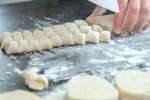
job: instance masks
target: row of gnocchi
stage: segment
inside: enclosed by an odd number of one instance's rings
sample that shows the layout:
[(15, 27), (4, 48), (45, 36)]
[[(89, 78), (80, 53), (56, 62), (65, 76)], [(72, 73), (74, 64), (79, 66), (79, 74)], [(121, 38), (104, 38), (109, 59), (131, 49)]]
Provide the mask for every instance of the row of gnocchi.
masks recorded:
[(35, 51), (47, 50), (52, 48), (69, 45), (77, 45), (75, 44), (83, 45), (87, 43), (99, 43), (100, 41), (103, 42), (110, 42), (111, 38), (111, 36), (110, 32), (106, 31), (102, 31), (104, 30), (99, 26), (97, 25), (89, 26), (85, 21), (81, 20), (76, 20), (72, 23), (66, 23), (61, 25), (57, 25), (49, 27), (45, 27), (40, 30), (29, 31), (17, 32), (17, 31), (12, 33), (8, 32), (5, 32), (3, 37), (1, 37), (1, 48), (4, 49), (7, 54), (12, 54), (28, 52)]

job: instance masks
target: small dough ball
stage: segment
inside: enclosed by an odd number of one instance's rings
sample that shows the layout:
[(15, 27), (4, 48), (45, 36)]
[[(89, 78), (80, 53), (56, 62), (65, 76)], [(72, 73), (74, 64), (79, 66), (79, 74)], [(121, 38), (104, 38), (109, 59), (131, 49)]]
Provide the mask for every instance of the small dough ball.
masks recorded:
[(90, 26), (87, 26), (83, 25), (85, 26), (80, 26), (79, 28), (82, 33), (87, 33), (93, 30), (92, 29)]
[(66, 23), (65, 26), (67, 28), (68, 32), (73, 33), (78, 33), (79, 31), (78, 26), (77, 28), (76, 24), (72, 23)]
[(31, 69), (27, 69), (29, 70), (25, 70), (22, 75), (25, 81), (25, 83), (30, 89), (35, 90), (41, 91), (49, 87), (47, 86), (49, 85), (47, 77), (43, 75), (37, 74), (37, 72)]
[(150, 74), (149, 74), (145, 72), (133, 70), (124, 70), (126, 71), (122, 71), (117, 74), (115, 79), (116, 81), (116, 85), (119, 91), (120, 96), (120, 100), (150, 100)]
[(28, 40), (28, 44), (29, 44), (30, 51), (36, 51), (40, 50), (40, 45), (38, 44), (40, 44), (38, 39), (30, 39), (32, 40)]
[(0, 42), (2, 42), (5, 37), (11, 37), (11, 32), (2, 32), (4, 33), (0, 33)]
[(52, 45), (50, 39), (46, 38), (39, 38), (39, 44), (40, 42), (39, 46), (40, 44), (40, 50), (45, 50), (53, 48), (52, 47)]
[(73, 35), (74, 34), (68, 33), (63, 33), (60, 37), (62, 41), (63, 45), (73, 45), (74, 44)]
[(86, 44), (86, 35), (83, 33), (79, 32), (74, 34), (73, 33), (74, 43), (74, 44), (78, 44), (82, 45)]
[(94, 31), (91, 31), (87, 33), (86, 38), (86, 42), (91, 43), (99, 43), (99, 39), (100, 35), (98, 32)]
[(63, 25), (56, 25), (55, 27), (54, 25), (54, 30), (56, 34), (60, 35), (60, 36), (65, 33), (69, 33), (68, 32), (65, 26)]
[(87, 25), (86, 21), (82, 20), (75, 20), (74, 22), (78, 27), (83, 25), (87, 26), (88, 24)]
[(23, 39), (28, 40), (33, 38), (32, 32), (30, 31), (25, 31), (21, 34), (23, 35)]
[(34, 30), (33, 32), (33, 36), (34, 38), (38, 38), (45, 37), (44, 31), (40, 30)]
[(7, 37), (4, 37), (1, 44), (1, 48), (3, 49), (8, 46), (11, 41), (13, 41), (12, 37), (9, 36), (5, 36)]
[(41, 91), (48, 88), (49, 85), (47, 77), (46, 77), (43, 75), (38, 75), (38, 78), (36, 80), (32, 81), (28, 84), (28, 87), (33, 90)]
[(50, 37), (51, 43), (53, 48), (54, 47), (59, 47), (63, 45), (61, 44), (63, 44), (61, 39), (60, 36), (56, 35), (52, 36), (54, 37)]
[(68, 92), (67, 99), (68, 100), (119, 100), (119, 95), (117, 90), (114, 86), (104, 79), (100, 78), (96, 76), (84, 75), (78, 75), (74, 77), (69, 81), (67, 88), (67, 94)]
[(17, 42), (15, 41), (11, 41), (7, 47), (5, 48), (5, 52), (8, 54), (13, 54), (20, 53), (20, 49)]
[(101, 27), (98, 25), (93, 25), (92, 28), (93, 30), (99, 32), (100, 34), (103, 30), (102, 27)]
[(11, 91), (0, 94), (0, 100), (44, 100), (42, 98), (36, 95), (31, 92), (23, 90), (13, 90), (15, 91)]
[(29, 48), (28, 41), (26, 40), (22, 40), (18, 41), (18, 44), (20, 48), (20, 52), (22, 53), (30, 51)]
[(43, 28), (44, 34), (45, 32), (46, 37), (52, 37), (56, 34), (52, 27), (47, 27)]
[(100, 42), (104, 42), (109, 43), (111, 40), (111, 33), (108, 31), (102, 31), (100, 35)]

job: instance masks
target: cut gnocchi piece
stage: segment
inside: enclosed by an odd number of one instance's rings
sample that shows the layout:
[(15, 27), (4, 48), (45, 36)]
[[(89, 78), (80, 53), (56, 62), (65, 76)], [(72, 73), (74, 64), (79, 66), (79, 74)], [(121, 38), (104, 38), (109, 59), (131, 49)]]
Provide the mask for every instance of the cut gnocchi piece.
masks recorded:
[(65, 26), (67, 29), (69, 33), (78, 33), (79, 31), (78, 26), (77, 28), (76, 24), (72, 23), (66, 23)]
[(20, 53), (20, 49), (17, 42), (15, 41), (11, 41), (7, 47), (5, 47), (5, 52), (8, 54), (13, 54)]
[(34, 30), (33, 33), (33, 37), (36, 38), (40, 38), (45, 37), (44, 31), (40, 30)]
[(78, 27), (83, 25), (87, 26), (88, 24), (87, 25), (86, 21), (82, 20), (75, 20), (74, 22)]
[(22, 74), (23, 77), (25, 81), (25, 83), (30, 89), (34, 90), (41, 91), (48, 88), (49, 85), (47, 77), (43, 75), (37, 74), (38, 73), (33, 70), (27, 69), (29, 70), (25, 70)]
[(49, 27), (47, 27), (43, 29), (44, 33), (45, 33), (46, 37), (52, 37), (57, 34), (55, 32), (53, 29), (54, 28)]
[(68, 32), (65, 26), (63, 25), (56, 25), (55, 27), (54, 25), (54, 30), (56, 34), (60, 36), (64, 34), (64, 33), (68, 33)]
[(100, 42), (105, 42), (109, 43), (111, 40), (111, 33), (108, 31), (102, 31), (100, 35)]
[(74, 40), (74, 44), (76, 44), (85, 45), (86, 43), (86, 35), (84, 33), (78, 32), (79, 33), (74, 33), (73, 36)]
[(23, 37), (24, 40), (28, 40), (33, 39), (33, 36), (31, 31), (25, 31), (22, 33)]
[(32, 51), (36, 51), (40, 50), (40, 45), (38, 44), (40, 44), (38, 39), (30, 39), (32, 40), (28, 40), (29, 47), (30, 49), (28, 50)]
[(99, 43), (99, 39), (100, 35), (98, 32), (94, 31), (91, 31), (87, 33), (86, 38), (86, 42), (91, 43), (97, 43), (95, 44)]
[(52, 48), (51, 40), (47, 38), (39, 38), (39, 44), (40, 48), (38, 49), (43, 50), (47, 50)]
[(2, 32), (4, 33), (0, 33), (0, 42), (2, 42), (5, 37), (11, 37), (12, 33), (11, 35), (11, 32)]
[(7, 36), (3, 38), (5, 39), (2, 40), (1, 47), (3, 49), (7, 47), (11, 41), (13, 41), (12, 37), (8, 36)]
[(28, 41), (26, 40), (21, 40), (19, 41), (18, 42), (19, 47), (20, 49), (21, 54), (22, 53), (30, 51), (28, 45)]
[(59, 47), (63, 45), (62, 41), (59, 35), (55, 35), (52, 37), (50, 37), (51, 43), (53, 48), (54, 47)]
[(93, 30), (92, 29), (90, 26), (84, 26), (86, 25), (82, 26), (79, 27), (80, 31), (80, 32), (85, 33), (87, 33)]
[(73, 45), (74, 44), (73, 35), (74, 34), (68, 33), (62, 33), (64, 34), (60, 35), (61, 41), (62, 39), (62, 44), (66, 46), (67, 45)]
[(96, 31), (100, 33), (103, 31), (102, 27), (101, 27), (98, 25), (93, 25), (92, 28), (92, 30)]

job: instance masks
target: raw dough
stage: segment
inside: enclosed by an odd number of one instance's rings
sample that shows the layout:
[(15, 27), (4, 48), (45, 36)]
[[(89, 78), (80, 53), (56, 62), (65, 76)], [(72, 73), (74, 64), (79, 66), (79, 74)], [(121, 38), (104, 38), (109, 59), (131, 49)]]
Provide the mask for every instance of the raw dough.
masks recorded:
[(52, 36), (54, 37), (50, 37), (51, 43), (53, 48), (54, 47), (59, 47), (63, 45), (61, 44), (63, 44), (61, 39), (60, 36), (56, 35)]
[(73, 33), (78, 33), (79, 31), (78, 26), (77, 28), (76, 24), (72, 23), (66, 23), (65, 26), (67, 28), (68, 32)]
[(133, 70), (124, 70), (126, 71), (122, 71), (117, 74), (115, 79), (116, 81), (116, 85), (119, 91), (120, 95), (120, 100), (150, 100), (150, 74), (149, 74), (145, 72)]
[(8, 36), (9, 37), (11, 37), (11, 32), (2, 32), (4, 33), (0, 33), (0, 44), (4, 38)]
[(31, 31), (25, 31), (21, 34), (23, 35), (23, 39), (28, 40), (33, 39), (33, 36)]
[(86, 35), (84, 33), (78, 32), (79, 33), (74, 33), (73, 36), (74, 40), (74, 44), (78, 44), (82, 45), (86, 44)]
[(68, 32), (65, 26), (63, 25), (57, 25), (53, 27), (55, 28), (54, 29), (55, 33), (59, 35), (60, 36), (62, 36), (62, 34), (67, 33), (68, 33)]
[(13, 41), (12, 37), (8, 36), (4, 37), (4, 39), (2, 40), (1, 47), (2, 49), (6, 48), (11, 41)]
[(28, 43), (29, 45), (30, 51), (36, 51), (40, 50), (40, 45), (38, 44), (40, 44), (38, 39), (30, 39), (29, 41), (28, 39)]
[(16, 90), (14, 91), (8, 92), (0, 94), (0, 100), (41, 100), (43, 99), (38, 96), (28, 91), (22, 90)]
[(87, 26), (84, 25), (82, 26), (79, 27), (79, 28), (82, 33), (87, 33), (93, 30), (92, 29), (91, 27), (86, 25)]
[(12, 33), (12, 36), (13, 40), (18, 41), (22, 40), (23, 39), (22, 32), (20, 32), (16, 31)]
[(52, 48), (51, 40), (47, 38), (39, 38), (39, 41), (40, 45), (39, 43), (40, 47), (39, 49), (42, 50), (47, 50)]
[(44, 34), (45, 32), (46, 37), (52, 37), (56, 34), (53, 29), (52, 27), (45, 27), (44, 29), (43, 27)]
[(60, 35), (61, 41), (62, 39), (62, 44), (66, 46), (67, 45), (73, 45), (74, 44), (73, 35), (74, 34), (68, 33), (64, 33)]
[(102, 27), (101, 27), (98, 25), (93, 25), (92, 28), (92, 30), (96, 31), (100, 33), (103, 31)]
[(99, 43), (99, 41), (100, 33), (99, 33), (95, 31), (91, 31), (87, 33), (86, 38), (86, 42), (91, 43)]
[(34, 30), (33, 33), (33, 37), (36, 38), (40, 38), (45, 37), (44, 31), (40, 30)]
[(21, 52), (17, 42), (16, 41), (13, 41), (9, 42), (9, 43), (5, 49), (5, 52), (8, 54), (13, 54), (20, 53)]
[(88, 24), (83, 20), (75, 20), (74, 22), (78, 27), (82, 25), (83, 25), (87, 26)]
[(30, 51), (28, 45), (28, 41), (26, 40), (22, 40), (18, 41), (18, 44), (20, 48), (20, 52), (22, 53)]
[(107, 42), (107, 43), (111, 41), (111, 33), (108, 31), (102, 31), (100, 35), (100, 41), (103, 42)]
[(105, 80), (96, 76), (80, 75), (78, 75), (74, 77), (69, 81), (67, 89), (68, 97), (67, 95), (67, 100), (119, 100), (118, 92), (113, 85), (109, 83)]
[(46, 77), (46, 76), (38, 74), (37, 73), (38, 70), (27, 69), (29, 70), (25, 70), (22, 75), (25, 81), (25, 83), (30, 89), (34, 90), (41, 91), (48, 88), (49, 85), (48, 80)]

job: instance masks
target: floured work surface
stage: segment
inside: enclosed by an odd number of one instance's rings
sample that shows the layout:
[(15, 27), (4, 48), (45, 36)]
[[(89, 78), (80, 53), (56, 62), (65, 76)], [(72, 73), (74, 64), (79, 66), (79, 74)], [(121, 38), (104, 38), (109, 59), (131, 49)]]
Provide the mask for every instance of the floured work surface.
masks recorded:
[[(96, 45), (94, 44), (89, 44), (85, 46), (69, 46), (53, 49), (53, 52), (43, 51), (42, 53), (36, 52), (24, 55), (13, 55), (9, 56), (10, 60), (15, 64), (10, 66), (10, 63), (7, 63), (7, 65), (13, 71), (15, 65), (21, 69), (25, 69), (22, 67), (38, 67), (41, 69), (46, 69), (44, 72), (49, 78), (50, 79), (55, 82), (59, 82), (62, 80), (70, 79), (72, 75), (73, 76), (80, 73), (85, 73), (94, 74), (103, 77), (111, 82), (113, 82), (112, 78), (116, 73), (118, 71), (124, 69), (137, 69), (146, 71), (150, 71), (150, 54), (149, 56), (150, 50), (149, 46), (150, 42), (150, 36), (149, 31), (145, 31), (145, 32), (138, 34), (134, 36), (121, 38), (114, 38), (112, 42), (108, 44), (102, 43)], [(23, 80), (22, 82), (21, 78), (19, 82), (16, 74), (13, 74), (9, 76), (11, 76), (11, 80), (13, 79), (12, 83), (15, 82), (15, 85), (12, 86), (12, 90), (14, 88), (22, 88), (24, 87)], [(6, 86), (7, 80), (3, 83), (1, 82), (0, 90), (2, 90), (8, 86), (10, 89), (10, 84)], [(14, 81), (17, 80), (16, 82)]]

